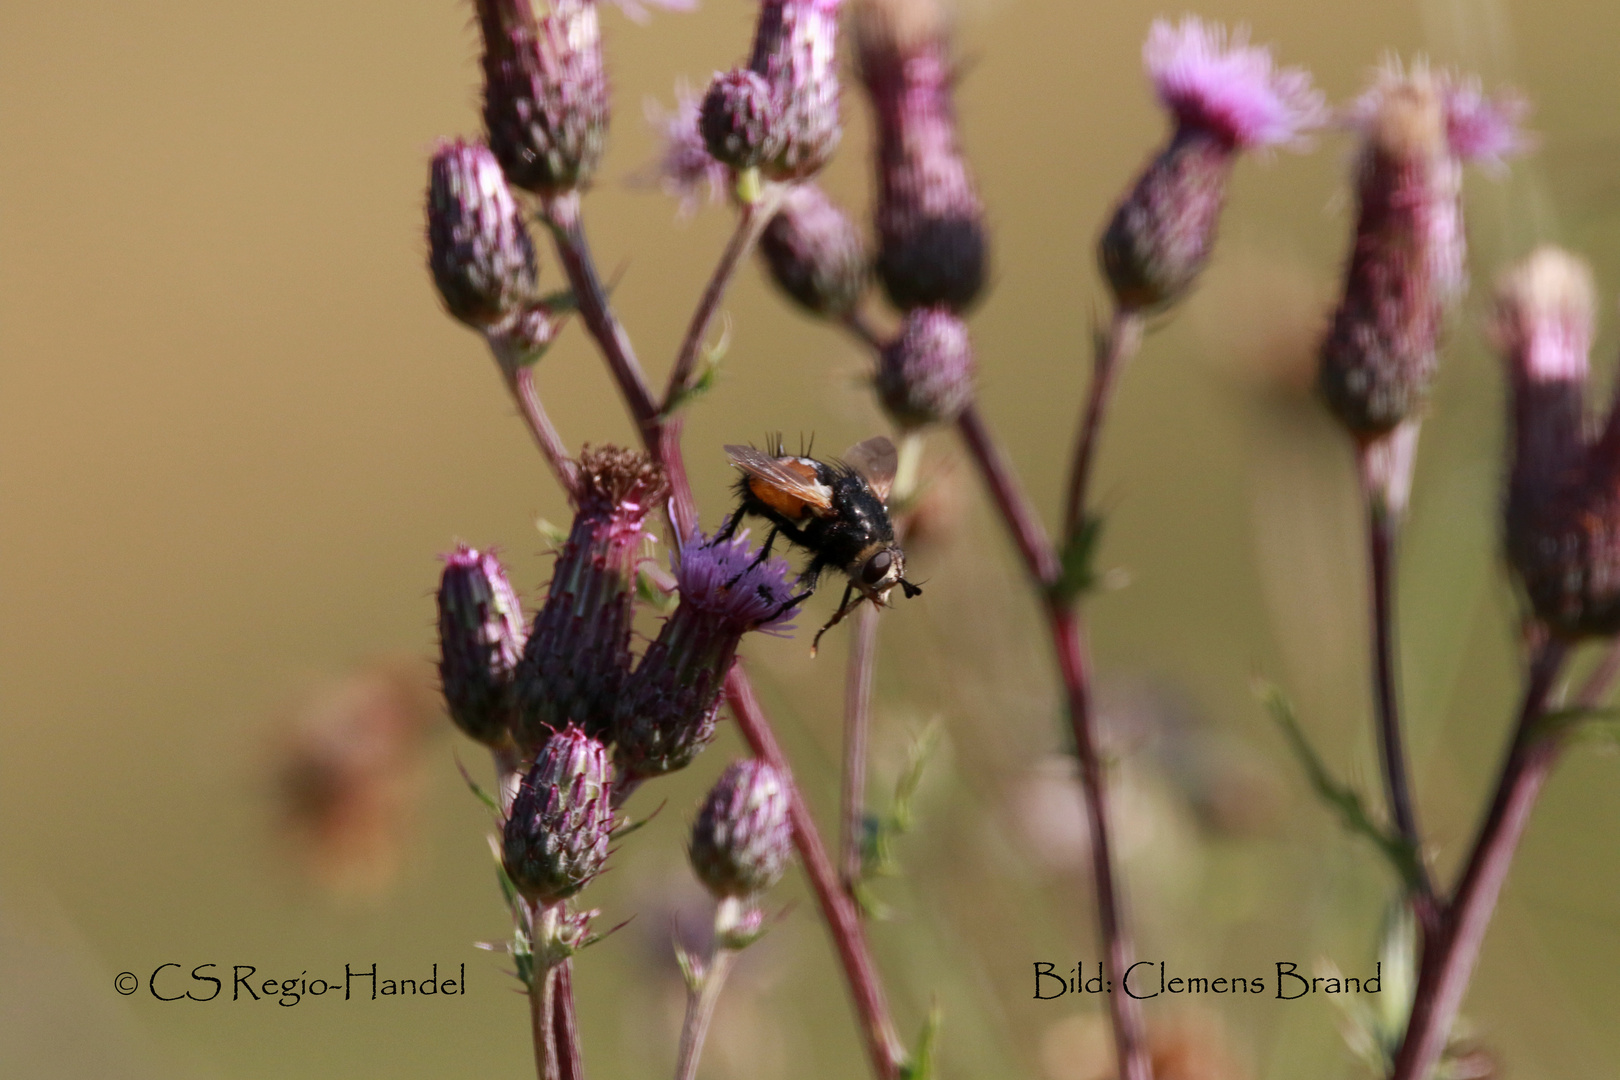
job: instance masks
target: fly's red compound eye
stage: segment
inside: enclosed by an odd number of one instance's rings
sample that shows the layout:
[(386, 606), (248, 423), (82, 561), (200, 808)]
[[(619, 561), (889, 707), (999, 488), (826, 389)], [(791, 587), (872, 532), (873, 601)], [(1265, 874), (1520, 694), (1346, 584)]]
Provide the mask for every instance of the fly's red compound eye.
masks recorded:
[(862, 580), (866, 585), (874, 586), (881, 582), (889, 572), (893, 562), (892, 555), (887, 551), (880, 551), (867, 562), (862, 572)]

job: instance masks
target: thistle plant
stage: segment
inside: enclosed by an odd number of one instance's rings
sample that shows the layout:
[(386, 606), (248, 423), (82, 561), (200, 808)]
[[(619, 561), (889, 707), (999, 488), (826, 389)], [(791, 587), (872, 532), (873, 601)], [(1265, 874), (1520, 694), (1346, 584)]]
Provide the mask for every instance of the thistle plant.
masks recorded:
[[(687, 471), (682, 421), (716, 373), (709, 335), (730, 283), (751, 254), (790, 302), (859, 343), (869, 363), (866, 383), (900, 446), (885, 491), (896, 543), (903, 543), (926, 494), (929, 440), (955, 430), (1020, 556), (1050, 638), (1086, 816), (1096, 939), (1106, 979), (1118, 986), (1136, 959), (1110, 764), (1102, 746), (1084, 601), (1097, 585), (1102, 523), (1089, 488), (1113, 389), (1150, 323), (1171, 315), (1206, 274), (1219, 274), (1218, 227), (1240, 153), (1306, 147), (1331, 116), (1306, 71), (1277, 66), (1270, 50), (1195, 17), (1151, 24), (1142, 61), (1170, 128), (1099, 228), (1096, 258), (1112, 311), (1099, 327), (1059, 529), (1049, 532), (977, 402), (977, 377), (1009, 359), (978, 355), (967, 318), (989, 301), (992, 215), (981, 194), (958, 126), (952, 29), (934, 0), (851, 0), (853, 65), (839, 61), (839, 0), (761, 0), (747, 58), (662, 118), (661, 186), (692, 209), (704, 193), (725, 194), (736, 226), (695, 304), (661, 392), (654, 390), (604, 287), (584, 228), (584, 199), (598, 177), (613, 106), (596, 4), (590, 0), (475, 0), (482, 49), (484, 141), (450, 140), (432, 154), (427, 201), (428, 266), (447, 313), (480, 335), (574, 512), (543, 599), (528, 626), (505, 572), (489, 552), (462, 546), (447, 558), (439, 595), (442, 683), (452, 719), (496, 759), (499, 872), (514, 919), (513, 956), (529, 997), (537, 1069), (544, 1080), (583, 1076), (570, 966), (592, 939), (584, 895), (625, 829), (634, 792), (696, 761), (728, 713), (752, 755), (726, 769), (696, 815), (687, 856), (715, 903), (714, 939), (704, 959), (680, 952), (690, 992), (676, 1078), (690, 1080), (733, 958), (764, 930), (763, 897), (797, 857), (839, 961), (874, 1077), (890, 1080), (932, 1073), (935, 1022), (910, 1046), (900, 1037), (869, 942), (872, 815), (865, 806), (878, 629), (900, 619), (864, 605), (849, 626), (836, 862), (746, 672), (751, 633), (789, 635), (811, 579), (729, 529), (706, 536)], [(1564, 707), (1557, 678), (1576, 643), (1620, 633), (1620, 407), (1592, 435), (1584, 401), (1594, 305), (1590, 276), (1571, 255), (1544, 250), (1502, 279), (1491, 326), (1512, 386), (1512, 455), (1502, 534), (1526, 610), (1527, 690), (1500, 779), (1458, 882), (1446, 889), (1432, 873), (1407, 766), (1393, 650), (1395, 547), (1409, 495), (1417, 431), (1437, 372), (1446, 327), (1468, 288), (1460, 179), (1465, 161), (1496, 167), (1524, 147), (1519, 99), (1425, 64), (1386, 64), (1341, 120), (1355, 136), (1356, 222), (1341, 295), (1318, 349), (1318, 390), (1355, 450), (1368, 524), (1373, 703), (1388, 823), (1318, 758), (1279, 690), (1271, 699), (1314, 785), (1350, 827), (1374, 839), (1397, 873), (1397, 902), (1416, 927), (1416, 976), (1409, 1016), (1372, 1042), (1391, 1080), (1422, 1080), (1443, 1054), (1498, 892), (1540, 785), (1620, 664), (1606, 666)], [(570, 318), (594, 341), (642, 446), (570, 449), (542, 407), (534, 372)], [(815, 181), (842, 142), (841, 70), (855, 70), (872, 115), (870, 236)], [(1164, 1029), (1152, 1030), (1132, 995), (1112, 992), (1106, 1001), (1118, 1080), (1174, 1080)], [(545, 295), (530, 215), (549, 241), (566, 287)], [(667, 593), (657, 630), (638, 636), (637, 625), (655, 592)], [(668, 538), (669, 576), (658, 572), (654, 529)], [(920, 764), (902, 782), (907, 818)]]

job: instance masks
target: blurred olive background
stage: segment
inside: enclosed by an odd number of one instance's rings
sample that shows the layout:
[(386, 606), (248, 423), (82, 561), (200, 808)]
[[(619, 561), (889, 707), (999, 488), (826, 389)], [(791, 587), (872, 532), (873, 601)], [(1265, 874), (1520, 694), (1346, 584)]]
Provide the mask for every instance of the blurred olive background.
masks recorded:
[[(0, 621), (0, 1073), (21, 1077), (525, 1076), (531, 1066), (524, 1004), (499, 957), (473, 947), (508, 933), (483, 836), (489, 821), (455, 773), (489, 767), (437, 714), (431, 694), (436, 555), (458, 539), (501, 546), (530, 600), (550, 567), (534, 519), (567, 513), (477, 340), (442, 315), (425, 271), (421, 195), (434, 139), (478, 132), (476, 40), (466, 3), (76, 3), (0, 7), (0, 457), (3, 617)], [(1314, 152), (1240, 164), (1216, 260), (1199, 293), (1149, 338), (1116, 399), (1097, 486), (1110, 517), (1101, 560), (1130, 583), (1091, 602), (1103, 697), (1120, 766), (1117, 812), (1141, 955), (1194, 975), (1271, 974), (1277, 960), (1369, 969), (1390, 882), (1382, 867), (1315, 804), (1249, 690), (1257, 672), (1281, 682), (1334, 766), (1376, 793), (1366, 708), (1361, 558), (1348, 455), (1308, 395), (1309, 355), (1347, 239), (1346, 141), (1329, 135)], [(881, 804), (915, 732), (936, 717), (943, 733), (872, 938), (905, 1031), (941, 1006), (943, 1075), (1089, 1080), (1106, 1074), (1104, 1026), (1091, 1000), (1031, 1001), (1033, 961), (1096, 964), (1082, 846), (1044, 638), (1008, 547), (948, 433), (933, 437), (941, 513), (912, 556), (928, 595), (883, 616), (873, 796)], [(1343, 101), (1387, 49), (1456, 63), (1532, 96), (1541, 150), (1504, 178), (1469, 177), (1474, 296), (1455, 328), (1423, 446), (1400, 591), (1405, 677), (1424, 819), (1446, 868), (1467, 842), (1518, 685), (1514, 603), (1494, 556), (1502, 381), (1478, 334), (1484, 288), (1504, 261), (1554, 239), (1592, 258), (1607, 295), (1620, 288), (1618, 7), (1595, 0), (1315, 3), (1219, 0), (1198, 12), (1252, 29)], [(995, 290), (974, 317), (984, 405), (1042, 509), (1055, 515), (1100, 295), (1091, 249), (1100, 220), (1164, 128), (1139, 70), (1140, 45), (1157, 5), (963, 0), (961, 124), (994, 225)], [(1620, 809), (1615, 759), (1580, 750), (1550, 784), (1514, 869), (1465, 1011), (1508, 1077), (1571, 1080), (1620, 1072), (1620, 863), (1611, 840)], [(586, 216), (643, 362), (660, 374), (730, 226), (721, 208), (678, 221), (673, 202), (636, 180), (656, 151), (642, 110), (745, 54), (754, 5), (710, 0), (693, 15), (603, 16), (617, 99), (611, 149)], [(597, 1077), (663, 1076), (672, 1068), (682, 995), (669, 934), (700, 938), (707, 907), (685, 871), (680, 839), (696, 799), (740, 745), (729, 730), (689, 773), (638, 796), (639, 813), (668, 802), (587, 895), (605, 927), (634, 921), (580, 958), (577, 982), (588, 1066)], [(728, 500), (721, 443), (802, 430), (832, 451), (882, 428), (861, 382), (864, 358), (845, 338), (790, 311), (751, 269), (728, 299), (732, 343), (721, 387), (693, 409), (685, 443), (708, 524)], [(708, 1077), (859, 1077), (865, 1069), (824, 933), (796, 875), (774, 896), (788, 914), (743, 961), (722, 1005), (704, 1068)], [(1330, 1001), (1211, 998), (1151, 1001), (1148, 1018), (1198, 1078), (1355, 1076)], [(163, 1003), (114, 993), (113, 976), (173, 962), (314, 979), (351, 965), (416, 979), (466, 963), (466, 997), (368, 1002)], [(811, 662), (803, 640), (753, 640), (746, 651), (822, 821), (834, 820), (844, 643)], [(603, 368), (575, 325), (542, 364), (541, 391), (569, 443), (632, 438)], [(864, 214), (868, 135), (860, 95), (848, 93), (846, 143), (827, 186)], [(371, 770), (329, 805), (306, 769), (327, 739)], [(288, 796), (327, 809), (312, 830), (287, 827)]]

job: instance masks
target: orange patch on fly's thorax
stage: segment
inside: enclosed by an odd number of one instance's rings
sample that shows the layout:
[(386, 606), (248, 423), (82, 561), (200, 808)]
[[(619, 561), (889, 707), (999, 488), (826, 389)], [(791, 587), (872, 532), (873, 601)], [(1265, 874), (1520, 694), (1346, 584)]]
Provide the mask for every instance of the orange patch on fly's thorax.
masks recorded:
[(760, 479), (751, 479), (749, 488), (754, 497), (777, 513), (790, 520), (796, 520), (806, 515), (808, 507), (804, 501), (782, 489)]

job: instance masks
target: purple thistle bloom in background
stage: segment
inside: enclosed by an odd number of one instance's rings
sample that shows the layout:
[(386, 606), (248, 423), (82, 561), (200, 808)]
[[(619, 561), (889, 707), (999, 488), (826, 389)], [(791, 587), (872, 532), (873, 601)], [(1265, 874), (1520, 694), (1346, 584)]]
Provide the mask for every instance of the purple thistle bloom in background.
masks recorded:
[(1144, 61), (1158, 97), (1172, 115), (1174, 128), (1169, 144), (1149, 163), (1117, 208), (1099, 244), (1102, 266), (1121, 310), (1139, 310), (1165, 306), (1182, 297), (1205, 265), (1211, 253), (1232, 164), (1241, 150), (1299, 143), (1302, 134), (1326, 120), (1325, 103), (1303, 69), (1275, 69), (1269, 50), (1248, 45), (1241, 34), (1228, 40), (1224, 28), (1189, 17), (1177, 25), (1156, 21), (1144, 49)]
[(654, 100), (647, 101), (646, 120), (661, 140), (661, 149), (654, 173), (661, 190), (677, 200), (681, 216), (691, 215), (706, 196), (710, 203), (720, 202), (730, 183), (730, 171), (708, 151), (700, 125), (700, 102), (688, 86), (677, 85), (674, 108), (669, 110)]
[(876, 272), (892, 302), (902, 310), (939, 304), (961, 312), (975, 301), (984, 287), (987, 244), (982, 202), (958, 142), (948, 38), (935, 0), (863, 0), (855, 26), (861, 78), (871, 100), (876, 120), (877, 199), (873, 210), (878, 243)]
[(491, 147), (514, 186), (545, 196), (585, 187), (594, 173), (605, 144), (610, 105), (596, 0), (551, 0), (546, 15), (537, 18), (529, 0), (473, 0), (484, 39), (484, 117)]
[(775, 284), (809, 313), (831, 319), (841, 318), (856, 308), (868, 283), (868, 256), (865, 242), (848, 215), (813, 181), (792, 186), (759, 240), (759, 252)]
[(503, 863), (512, 882), (530, 901), (543, 905), (553, 905), (579, 891), (599, 873), (606, 862), (614, 815), (611, 803), (611, 763), (602, 743), (574, 727), (559, 730), (547, 743), (520, 786), (503, 829), (502, 844)]
[(757, 897), (780, 881), (793, 852), (787, 783), (778, 771), (766, 762), (749, 758), (731, 764), (709, 792), (693, 824), (688, 857), (698, 878), (716, 899)]
[(558, 558), (546, 600), (536, 617), (517, 675), (517, 712), (513, 731), (521, 748), (530, 751), (546, 742), (552, 733), (572, 724), (606, 741), (611, 726), (614, 707), (631, 666), (630, 640), (636, 577), (647, 515), (658, 508), (668, 488), (663, 470), (641, 453), (608, 446), (586, 449), (579, 461), (580, 488), (573, 526)]
[(672, 560), (680, 599), (675, 612), (667, 618), (619, 698), (614, 728), (618, 762), (628, 777), (639, 779), (664, 774), (687, 766), (712, 738), (723, 684), (744, 633), (757, 630), (786, 631), (797, 607), (790, 566), (778, 557), (756, 564), (757, 551), (746, 545), (746, 534), (721, 542), (695, 533)]
[(1608, 635), (1620, 631), (1620, 409), (1612, 410), (1602, 435), (1589, 440), (1584, 397), (1594, 325), (1594, 291), (1589, 270), (1578, 258), (1556, 248), (1542, 248), (1504, 275), (1498, 287), (1490, 331), (1507, 364), (1511, 389), (1510, 419), (1513, 433), (1505, 518), (1505, 549), (1533, 612), (1552, 629), (1566, 636)]
[(1322, 94), (1312, 87), (1310, 73), (1298, 68), (1276, 69), (1269, 49), (1248, 45), (1242, 29), (1228, 39), (1225, 27), (1188, 16), (1178, 26), (1161, 19), (1154, 22), (1143, 50), (1143, 61), (1161, 103), (1172, 114), (1178, 126), (1210, 132), (1239, 150), (1296, 143), (1305, 132), (1324, 123), (1328, 115)]
[(1358, 218), (1341, 300), (1320, 351), (1319, 386), (1333, 414), (1356, 437), (1369, 440), (1391, 430), (1421, 407), (1433, 382), (1445, 316), (1467, 288), (1466, 245), (1461, 197), (1462, 161), (1498, 163), (1503, 155), (1525, 146), (1516, 124), (1525, 107), (1515, 96), (1488, 102), (1474, 84), (1416, 63), (1409, 72), (1394, 62), (1378, 71), (1371, 88), (1354, 103), (1347, 116), (1363, 137), (1356, 165)]
[(514, 676), (527, 636), (521, 607), (503, 566), (493, 554), (462, 545), (444, 557), (445, 565), (437, 598), (441, 651), (440, 674), (448, 711), (455, 724), (470, 737), (489, 746), (506, 743), (514, 702)]
[(465, 324), (485, 331), (512, 322), (524, 305), (534, 301), (538, 287), (538, 266), (532, 241), (498, 162), (487, 146), (458, 139), (442, 143), (431, 156), (426, 208), (429, 266), (448, 313)]
[(882, 350), (875, 382), (884, 409), (902, 429), (913, 429), (937, 423), (951, 423), (973, 399), (975, 367), (973, 348), (966, 324), (946, 307), (910, 310), (898, 337)]
[(840, 87), (836, 59), (839, 0), (763, 0), (749, 67), (766, 80), (781, 112), (782, 150), (761, 165), (765, 173), (775, 179), (805, 179), (814, 175), (829, 161), (841, 137), (839, 110)]

